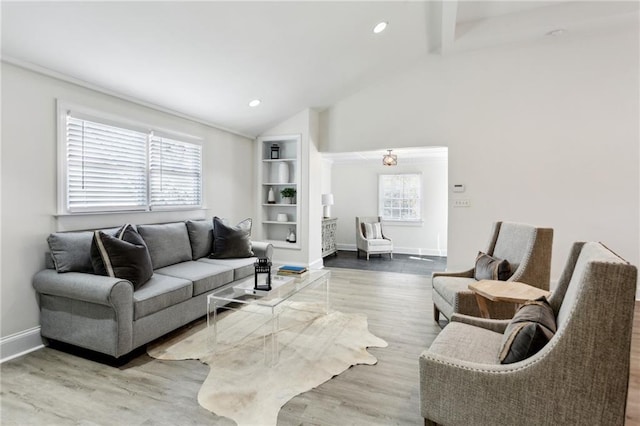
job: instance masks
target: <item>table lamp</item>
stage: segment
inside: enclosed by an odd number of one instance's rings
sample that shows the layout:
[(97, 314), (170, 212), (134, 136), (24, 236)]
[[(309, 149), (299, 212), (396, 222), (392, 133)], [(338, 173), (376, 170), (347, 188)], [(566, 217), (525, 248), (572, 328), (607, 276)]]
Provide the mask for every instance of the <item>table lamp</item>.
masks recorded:
[(329, 193), (327, 194), (322, 194), (322, 203), (323, 207), (324, 217), (327, 218), (331, 217), (330, 215), (330, 211), (331, 207), (330, 206), (334, 204), (334, 199), (333, 194)]

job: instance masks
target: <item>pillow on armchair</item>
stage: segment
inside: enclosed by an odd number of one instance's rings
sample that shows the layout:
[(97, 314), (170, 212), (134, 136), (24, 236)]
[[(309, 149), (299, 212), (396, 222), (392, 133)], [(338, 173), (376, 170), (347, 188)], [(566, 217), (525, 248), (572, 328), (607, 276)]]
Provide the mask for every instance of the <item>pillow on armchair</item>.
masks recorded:
[(511, 275), (511, 269), (507, 260), (495, 258), (482, 252), (478, 252), (478, 256), (476, 258), (474, 274), (474, 278), (477, 280), (495, 280), (506, 281)]
[(551, 339), (557, 331), (555, 316), (553, 310), (545, 297), (525, 302), (519, 309), (507, 326), (503, 335), (502, 346), (499, 355), (499, 359), (502, 364), (507, 364), (521, 361), (533, 355), (543, 348)]
[(375, 222), (373, 223), (363, 223), (364, 230), (364, 234), (365, 238), (370, 239), (382, 239), (383, 237), (381, 228), (381, 224), (379, 222)]

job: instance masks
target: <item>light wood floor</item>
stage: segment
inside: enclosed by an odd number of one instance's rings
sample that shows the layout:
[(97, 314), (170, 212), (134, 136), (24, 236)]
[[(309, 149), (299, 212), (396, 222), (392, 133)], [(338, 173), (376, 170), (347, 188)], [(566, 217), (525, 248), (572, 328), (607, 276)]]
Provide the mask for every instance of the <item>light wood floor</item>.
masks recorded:
[[(150, 358), (143, 351), (121, 367), (114, 367), (50, 348), (46, 348), (2, 364), (0, 382), (1, 425), (48, 424), (197, 425), (201, 424), (234, 425), (232, 421), (214, 415), (197, 404), (196, 395), (207, 374), (208, 367), (197, 361), (161, 361)], [(284, 406), (279, 415), (278, 425), (422, 425), (422, 419), (419, 412), (418, 357), (441, 330), (432, 320), (429, 278), (423, 276), (338, 269), (333, 269), (331, 282), (332, 308), (347, 312), (362, 312), (368, 314), (370, 331), (389, 342), (388, 348), (371, 348), (370, 352), (380, 360), (376, 366), (355, 366), (312, 390), (296, 397)], [(626, 425), (640, 425), (640, 303), (638, 303), (634, 322), (629, 400)]]

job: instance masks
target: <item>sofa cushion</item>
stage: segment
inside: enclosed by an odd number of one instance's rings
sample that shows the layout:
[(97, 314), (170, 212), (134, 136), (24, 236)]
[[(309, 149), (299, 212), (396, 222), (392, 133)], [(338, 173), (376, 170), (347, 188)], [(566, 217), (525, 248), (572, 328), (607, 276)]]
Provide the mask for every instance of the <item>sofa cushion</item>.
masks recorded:
[(133, 296), (134, 302), (134, 320), (147, 316), (166, 308), (177, 304), (191, 298), (193, 293), (193, 285), (191, 281), (179, 278), (158, 274), (153, 274), (152, 278), (134, 292)]
[(212, 220), (187, 220), (186, 223), (187, 228), (192, 251), (192, 259), (196, 260), (200, 258), (208, 256), (212, 253), (213, 243), (213, 224)]
[(250, 232), (247, 228), (247, 219), (236, 226), (229, 226), (224, 224), (223, 220), (214, 216), (213, 223), (213, 234), (214, 238), (213, 245), (213, 252), (210, 257), (219, 259), (228, 258), (242, 258), (253, 257), (254, 253), (251, 249)]
[(218, 288), (233, 281), (234, 275), (233, 269), (230, 266), (216, 265), (198, 261), (188, 261), (172, 265), (156, 270), (156, 274), (160, 274), (185, 279), (193, 282), (193, 297)]
[(68, 232), (54, 233), (50, 234), (47, 240), (49, 247), (57, 272), (61, 273), (68, 272), (76, 272), (93, 273), (93, 267), (91, 261), (90, 252), (93, 235), (89, 230), (85, 232)]
[(511, 275), (511, 269), (508, 261), (503, 259), (496, 258), (482, 252), (478, 252), (475, 263), (474, 276), (476, 280), (497, 280), (506, 281)]
[(232, 268), (234, 273), (233, 278), (234, 281), (244, 278), (248, 276), (252, 276), (255, 272), (254, 264), (257, 260), (257, 257), (253, 257), (249, 258), (229, 259), (215, 259), (203, 258), (198, 260), (201, 262), (228, 267)]
[(114, 236), (110, 235), (101, 231), (95, 231), (91, 249), (93, 267), (96, 274), (125, 279), (129, 280), (136, 289), (149, 280), (153, 274), (153, 269), (147, 248), (141, 236), (130, 225), (126, 225)]
[(556, 320), (552, 309), (545, 297), (542, 297), (534, 301), (528, 301), (524, 303), (507, 326), (504, 333), (500, 353), (500, 362), (506, 364), (521, 361), (535, 354), (547, 344), (556, 332)]
[(187, 228), (185, 222), (178, 222), (174, 223), (145, 225), (138, 225), (138, 231), (143, 238), (148, 248), (154, 270), (170, 265), (176, 264), (184, 261), (188, 261), (192, 259), (191, 245), (188, 234)]

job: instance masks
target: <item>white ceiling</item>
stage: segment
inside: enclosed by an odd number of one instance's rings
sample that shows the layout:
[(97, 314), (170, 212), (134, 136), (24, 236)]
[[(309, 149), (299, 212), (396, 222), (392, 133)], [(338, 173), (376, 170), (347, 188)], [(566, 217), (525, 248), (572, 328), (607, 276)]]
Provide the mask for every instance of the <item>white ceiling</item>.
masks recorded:
[[(53, 2), (2, 2), (2, 57), (5, 61), (81, 81), (115, 94), (173, 111), (240, 134), (254, 136), (306, 108), (323, 109), (389, 75), (408, 68), (428, 55), (454, 54), (462, 51), (516, 42), (529, 42), (556, 28), (579, 32), (637, 18), (639, 2), (568, 2), (478, 1), (462, 2), (448, 1), (374, 1), (196, 2)], [(373, 26), (380, 21), (389, 21), (389, 29), (378, 35), (372, 33)], [(256, 97), (263, 101), (258, 108), (249, 108), (247, 103)]]

